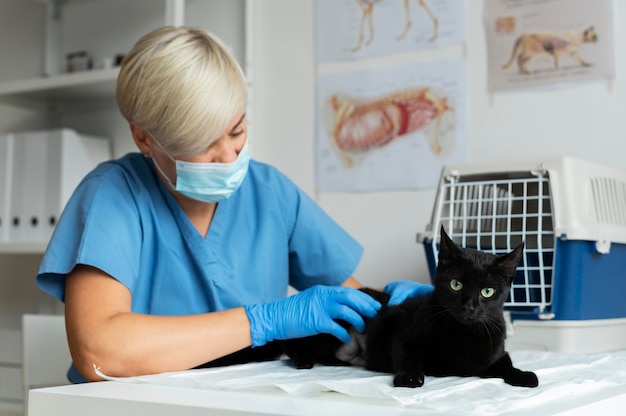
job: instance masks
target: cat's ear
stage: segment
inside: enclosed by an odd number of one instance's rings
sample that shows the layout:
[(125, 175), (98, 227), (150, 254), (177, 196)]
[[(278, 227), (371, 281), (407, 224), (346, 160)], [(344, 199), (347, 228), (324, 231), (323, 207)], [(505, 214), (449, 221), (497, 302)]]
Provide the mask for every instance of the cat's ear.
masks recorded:
[(458, 250), (457, 246), (453, 241), (448, 235), (442, 224), (440, 231), (440, 241), (439, 260), (446, 259)]
[(503, 271), (504, 275), (512, 281), (515, 276), (516, 270), (522, 256), (524, 248), (524, 242), (521, 242), (515, 249), (509, 253), (498, 258), (499, 266)]

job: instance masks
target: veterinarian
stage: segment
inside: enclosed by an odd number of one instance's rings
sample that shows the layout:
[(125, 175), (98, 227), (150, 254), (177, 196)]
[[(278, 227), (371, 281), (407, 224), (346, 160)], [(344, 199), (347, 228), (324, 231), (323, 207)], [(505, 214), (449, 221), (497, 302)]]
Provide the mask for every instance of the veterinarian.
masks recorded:
[[(362, 255), (362, 247), (314, 203), (304, 192), (275, 168), (250, 159), (245, 110), (247, 95), (244, 73), (220, 40), (199, 29), (164, 27), (144, 35), (124, 58), (117, 83), (117, 101), (139, 151), (100, 165), (84, 178), (65, 208), (40, 265), (36, 282), (44, 291), (65, 302), (66, 327), (73, 364), (67, 376), (72, 382), (97, 381), (94, 365), (109, 376), (133, 376), (192, 368), (249, 347), (257, 348), (271, 341), (327, 333), (348, 342), (348, 332), (334, 321), (341, 318), (363, 331), (363, 317), (374, 316), (381, 305), (355, 288), (362, 286), (352, 275)], [(385, 287), (395, 302), (430, 290), (431, 286), (400, 280)], [(300, 292), (287, 298), (289, 284)]]

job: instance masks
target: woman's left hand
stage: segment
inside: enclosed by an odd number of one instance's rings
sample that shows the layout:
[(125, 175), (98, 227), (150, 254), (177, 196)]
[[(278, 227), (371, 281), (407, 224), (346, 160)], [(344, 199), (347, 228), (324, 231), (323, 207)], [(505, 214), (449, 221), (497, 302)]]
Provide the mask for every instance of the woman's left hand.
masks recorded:
[(411, 297), (428, 295), (434, 290), (434, 286), (430, 284), (426, 284), (407, 280), (397, 280), (389, 283), (384, 287), (383, 291), (391, 296), (388, 305), (396, 305), (401, 303)]

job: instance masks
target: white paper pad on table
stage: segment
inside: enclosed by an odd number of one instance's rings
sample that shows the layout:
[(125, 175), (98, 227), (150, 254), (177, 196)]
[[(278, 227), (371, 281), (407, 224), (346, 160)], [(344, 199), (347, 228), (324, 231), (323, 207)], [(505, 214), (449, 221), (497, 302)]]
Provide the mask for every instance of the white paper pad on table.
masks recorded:
[(551, 402), (579, 400), (583, 403), (585, 397), (610, 397), (613, 390), (626, 385), (626, 351), (590, 355), (527, 351), (515, 351), (511, 353), (514, 366), (523, 370), (536, 372), (539, 379), (539, 388), (514, 387), (506, 384), (500, 379), (489, 379), (450, 377), (426, 377), (424, 386), (416, 389), (406, 388), (393, 388), (393, 375), (369, 371), (356, 367), (335, 367), (316, 365), (312, 370), (297, 370), (286, 360), (247, 364), (224, 367), (165, 373), (147, 376), (123, 378), (110, 377), (98, 372), (105, 379), (131, 383), (143, 383), (205, 389), (234, 390), (246, 389), (277, 388), (294, 395), (312, 394), (324, 391), (333, 391), (357, 397), (393, 399), (403, 405), (442, 412), (460, 412), (464, 414), (504, 413), (528, 409)]

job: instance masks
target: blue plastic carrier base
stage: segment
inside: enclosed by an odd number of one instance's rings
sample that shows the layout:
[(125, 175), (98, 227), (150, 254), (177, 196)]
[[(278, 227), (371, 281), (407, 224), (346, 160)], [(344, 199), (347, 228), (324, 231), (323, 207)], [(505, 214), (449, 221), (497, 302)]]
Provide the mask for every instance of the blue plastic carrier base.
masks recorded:
[[(612, 244), (609, 253), (603, 254), (597, 251), (595, 242), (586, 241), (557, 239), (554, 263), (554, 282), (551, 291), (543, 295), (552, 299), (552, 305), (546, 310), (541, 311), (537, 308), (519, 307), (509, 301), (505, 309), (510, 311), (512, 319), (538, 319), (542, 313), (556, 320), (580, 320), (622, 318), (626, 316), (626, 244)], [(436, 261), (432, 242), (425, 238), (424, 246), (431, 279), (435, 279)], [(530, 292), (529, 297), (541, 295)], [(517, 279), (519, 282), (519, 269)]]
[(626, 317), (626, 245), (620, 244), (612, 244), (609, 253), (603, 254), (597, 252), (595, 242), (571, 240), (557, 240), (554, 289), (553, 310), (556, 319), (563, 320), (582, 320)]

